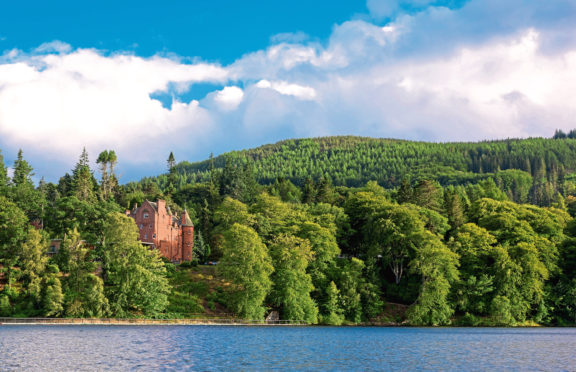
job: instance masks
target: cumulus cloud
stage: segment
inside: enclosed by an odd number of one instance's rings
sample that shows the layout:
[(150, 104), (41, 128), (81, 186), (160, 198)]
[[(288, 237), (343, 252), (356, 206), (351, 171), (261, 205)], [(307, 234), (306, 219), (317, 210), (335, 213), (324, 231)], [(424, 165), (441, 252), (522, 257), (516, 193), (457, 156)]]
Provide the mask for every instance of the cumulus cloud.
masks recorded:
[[(556, 128), (569, 129), (575, 126), (576, 108), (571, 100), (576, 84), (576, 1), (537, 2), (528, 0), (412, 1), (368, 0), (371, 17), (351, 20), (335, 26), (329, 39), (322, 43), (310, 40), (300, 33), (274, 36), (268, 48), (247, 54), (228, 66), (202, 63), (186, 63), (174, 58), (161, 57), (143, 58), (127, 54), (109, 54), (87, 49), (73, 49), (59, 42), (45, 44), (29, 54), (14, 50), (4, 52), (0, 59), (0, 143), (29, 144), (48, 153), (77, 156), (82, 144), (94, 149), (117, 148), (124, 161), (160, 161), (170, 148), (181, 146), (180, 158), (203, 158), (212, 151), (239, 149), (289, 137), (349, 134), (442, 141), (534, 136), (550, 136)], [(199, 83), (215, 83), (220, 85), (203, 97), (185, 98), (190, 86)], [(172, 105), (163, 105), (151, 96), (160, 93), (173, 97)]]
[(281, 94), (286, 95), (293, 96), (299, 99), (306, 100), (314, 100), (316, 97), (316, 91), (310, 87), (297, 84), (293, 84), (283, 81), (271, 82), (267, 80), (260, 80), (255, 86), (259, 88), (266, 89), (272, 89)]
[[(209, 114), (199, 106), (198, 101), (182, 102), (175, 100), (170, 109), (164, 108), (160, 102), (149, 97), (151, 93), (168, 90), (172, 86), (184, 86), (198, 82), (224, 81), (228, 74), (220, 66), (205, 64), (186, 64), (166, 58), (156, 57), (147, 59), (125, 54), (106, 56), (97, 51), (84, 49), (72, 51), (61, 43), (52, 43), (39, 48), (31, 55), (12, 53), (8, 62), (0, 65), (0, 133), (3, 138), (23, 146), (30, 145), (36, 148), (65, 155), (76, 155), (84, 145), (95, 150), (111, 147), (126, 151), (148, 142), (165, 139), (178, 130), (192, 129), (201, 133), (209, 123)], [(148, 160), (154, 153), (153, 146), (147, 151), (142, 152), (128, 160)]]
[(236, 109), (241, 102), (244, 96), (244, 93), (242, 89), (236, 86), (228, 86), (217, 92), (213, 100), (219, 105), (221, 109), (227, 111)]

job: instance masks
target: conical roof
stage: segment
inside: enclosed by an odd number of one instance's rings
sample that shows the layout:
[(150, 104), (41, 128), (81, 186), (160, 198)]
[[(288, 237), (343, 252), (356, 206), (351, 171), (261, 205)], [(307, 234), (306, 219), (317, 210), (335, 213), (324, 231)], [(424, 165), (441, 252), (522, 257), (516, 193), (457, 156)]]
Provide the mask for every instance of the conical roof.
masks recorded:
[(186, 209), (185, 209), (182, 215), (182, 219), (181, 224), (183, 226), (189, 226), (193, 227), (193, 224)]

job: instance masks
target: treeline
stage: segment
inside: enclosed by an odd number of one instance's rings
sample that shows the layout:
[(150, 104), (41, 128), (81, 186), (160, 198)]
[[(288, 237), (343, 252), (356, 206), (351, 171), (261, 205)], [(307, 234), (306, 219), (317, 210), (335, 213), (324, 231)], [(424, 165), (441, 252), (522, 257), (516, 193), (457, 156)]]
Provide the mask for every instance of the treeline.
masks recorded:
[[(301, 187), (308, 177), (315, 181), (326, 178), (337, 186), (360, 187), (370, 181), (374, 181), (386, 188), (398, 187), (405, 178), (413, 182), (422, 179), (436, 180), (442, 185), (464, 185), (491, 178), (507, 192), (510, 199), (520, 203), (528, 202), (547, 207), (553, 202), (556, 193), (569, 194), (576, 190), (573, 173), (576, 169), (576, 142), (571, 134), (562, 136), (558, 130), (553, 139), (536, 138), (524, 139), (513, 139), (472, 143), (433, 143), (354, 137), (332, 137), (309, 139), (289, 140), (253, 149), (228, 153), (199, 163), (180, 162), (176, 167), (178, 174), (176, 187), (208, 180), (211, 168), (222, 169), (229, 163), (250, 163), (257, 175), (257, 181), (262, 184), (272, 184), (279, 176)], [(156, 183), (162, 188), (169, 182), (165, 176), (143, 180)]]
[[(101, 169), (102, 180), (97, 182), (89, 165), (88, 154), (84, 151), (72, 172), (63, 176), (58, 184), (42, 182), (36, 187), (32, 181), (33, 170), (20, 151), (13, 166), (13, 176), (9, 178), (0, 153), (0, 315), (17, 317), (40, 316), (56, 317), (155, 316), (162, 313), (168, 304), (169, 287), (165, 265), (156, 251), (151, 251), (140, 244), (138, 230), (133, 220), (122, 213), (123, 209), (115, 200), (122, 200), (123, 187), (119, 185), (113, 171), (117, 160), (113, 151), (102, 151), (97, 162)], [(58, 253), (51, 251), (50, 239), (61, 239)]]
[[(213, 299), (241, 318), (262, 319), (270, 310), (278, 310), (282, 319), (302, 320), (310, 323), (337, 324), (371, 321), (429, 325), (458, 324), (463, 325), (576, 324), (576, 199), (566, 186), (560, 193), (558, 183), (544, 206), (516, 203), (515, 200), (531, 201), (535, 194), (533, 173), (515, 169), (504, 170), (461, 184), (442, 184), (436, 179), (406, 175), (393, 187), (384, 187), (374, 179), (356, 188), (335, 184), (329, 173), (317, 179), (308, 176), (296, 184), (288, 178), (279, 177), (263, 185), (255, 161), (225, 161), (219, 169), (216, 158), (209, 163), (201, 181), (185, 183), (174, 155), (170, 154), (166, 176), (119, 186), (108, 154), (105, 168), (101, 163), (101, 179), (96, 181), (84, 152), (71, 174), (63, 176), (58, 184), (42, 183), (36, 188), (30, 180), (32, 169), (19, 153), (11, 180), (6, 177), (4, 164), (0, 168), (0, 235), (2, 267), (0, 311), (7, 315), (86, 316), (175, 316), (167, 313), (171, 289), (166, 277), (177, 268), (137, 244), (136, 224), (119, 212), (145, 200), (165, 199), (174, 212), (186, 207), (195, 225), (195, 254), (199, 262), (218, 261), (217, 272), (227, 282)], [(47, 238), (64, 238), (62, 252), (47, 258)], [(402, 314), (389, 311), (393, 307), (408, 309)], [(559, 139), (563, 146), (571, 145), (570, 140)], [(540, 179), (544, 185), (553, 182), (547, 178)]]

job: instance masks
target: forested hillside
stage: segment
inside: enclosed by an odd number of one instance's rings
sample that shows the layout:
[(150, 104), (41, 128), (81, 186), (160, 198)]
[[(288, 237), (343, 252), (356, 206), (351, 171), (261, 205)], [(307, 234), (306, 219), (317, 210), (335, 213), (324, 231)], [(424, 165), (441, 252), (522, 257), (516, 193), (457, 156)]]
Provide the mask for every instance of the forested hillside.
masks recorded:
[[(491, 178), (517, 202), (532, 202), (539, 205), (550, 205), (557, 190), (562, 194), (576, 189), (571, 175), (576, 169), (576, 139), (565, 136), (551, 139), (539, 138), (490, 141), (471, 143), (432, 143), (357, 137), (335, 137), (289, 140), (248, 150), (232, 152), (198, 163), (181, 162), (175, 166), (179, 175), (176, 186), (207, 181), (211, 168), (222, 169), (228, 164), (248, 164), (252, 167), (258, 182), (262, 184), (270, 184), (280, 177), (288, 180), (297, 185), (302, 185), (308, 177), (315, 181), (326, 178), (335, 186), (359, 187), (369, 181), (375, 181), (387, 188), (399, 187), (403, 180), (414, 182), (420, 179), (436, 180), (442, 185), (463, 185)], [(159, 183), (162, 188), (167, 184), (167, 176), (160, 176), (151, 180)]]
[[(197, 313), (226, 312), (237, 318), (261, 320), (273, 310), (283, 319), (326, 324), (386, 323), (420, 325), (529, 325), (533, 324), (568, 325), (576, 324), (576, 191), (573, 180), (575, 140), (571, 138), (515, 140), (464, 144), (433, 144), (345, 137), (291, 141), (221, 157), (196, 165), (177, 164), (172, 152), (167, 159), (167, 174), (124, 185), (118, 183), (114, 170), (118, 160), (113, 150), (98, 155), (99, 179), (90, 166), (87, 152), (83, 152), (73, 170), (61, 177), (58, 183), (32, 183), (32, 167), (19, 152), (10, 178), (0, 156), (0, 316), (103, 317), (187, 317)], [(162, 199), (177, 214), (186, 208), (194, 225), (194, 261), (179, 263), (170, 262), (138, 242), (139, 232), (134, 220), (122, 213), (146, 201)], [(340, 183), (337, 178), (350, 168), (358, 174), (353, 188)], [(191, 266), (211, 261), (219, 263), (212, 270), (189, 271)], [(61, 239), (61, 250), (50, 255), (50, 239)]]

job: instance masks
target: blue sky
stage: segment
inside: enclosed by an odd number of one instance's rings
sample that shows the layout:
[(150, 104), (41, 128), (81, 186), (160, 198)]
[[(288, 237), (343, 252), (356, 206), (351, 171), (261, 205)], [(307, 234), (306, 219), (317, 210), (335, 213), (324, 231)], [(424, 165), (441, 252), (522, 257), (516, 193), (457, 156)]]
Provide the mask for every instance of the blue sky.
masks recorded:
[(333, 25), (347, 20), (355, 14), (367, 13), (365, 1), (358, 0), (332, 1), (279, 0), (275, 1), (253, 0), (246, 1), (228, 0), (170, 0), (166, 1), (132, 0), (113, 1), (109, 0), (93, 1), (37, 1), (15, 1), (5, 2), (0, 13), (0, 34), (5, 38), (2, 43), (2, 49), (16, 48), (26, 50), (33, 49), (48, 41), (61, 40), (77, 48), (96, 48), (111, 51), (129, 51), (141, 56), (152, 56), (159, 53), (173, 53), (180, 56), (191, 57), (228, 64), (250, 51), (266, 48), (272, 36), (277, 34), (301, 32), (316, 38), (325, 39), (329, 36)]
[(178, 160), (197, 161), (230, 150), (247, 148), (288, 138), (347, 134), (435, 141), (462, 141), (513, 137), (550, 136), (556, 128), (575, 128), (576, 107), (572, 99), (576, 86), (576, 0), (499, 0), (235, 1), (228, 0), (116, 1), (103, 0), (98, 2), (46, 1), (7, 2), (0, 13), (0, 148), (7, 164), (11, 164), (19, 147), (39, 174), (54, 182), (73, 166), (84, 145), (94, 160), (102, 149), (116, 149), (123, 182), (163, 172), (168, 152), (173, 150)]

